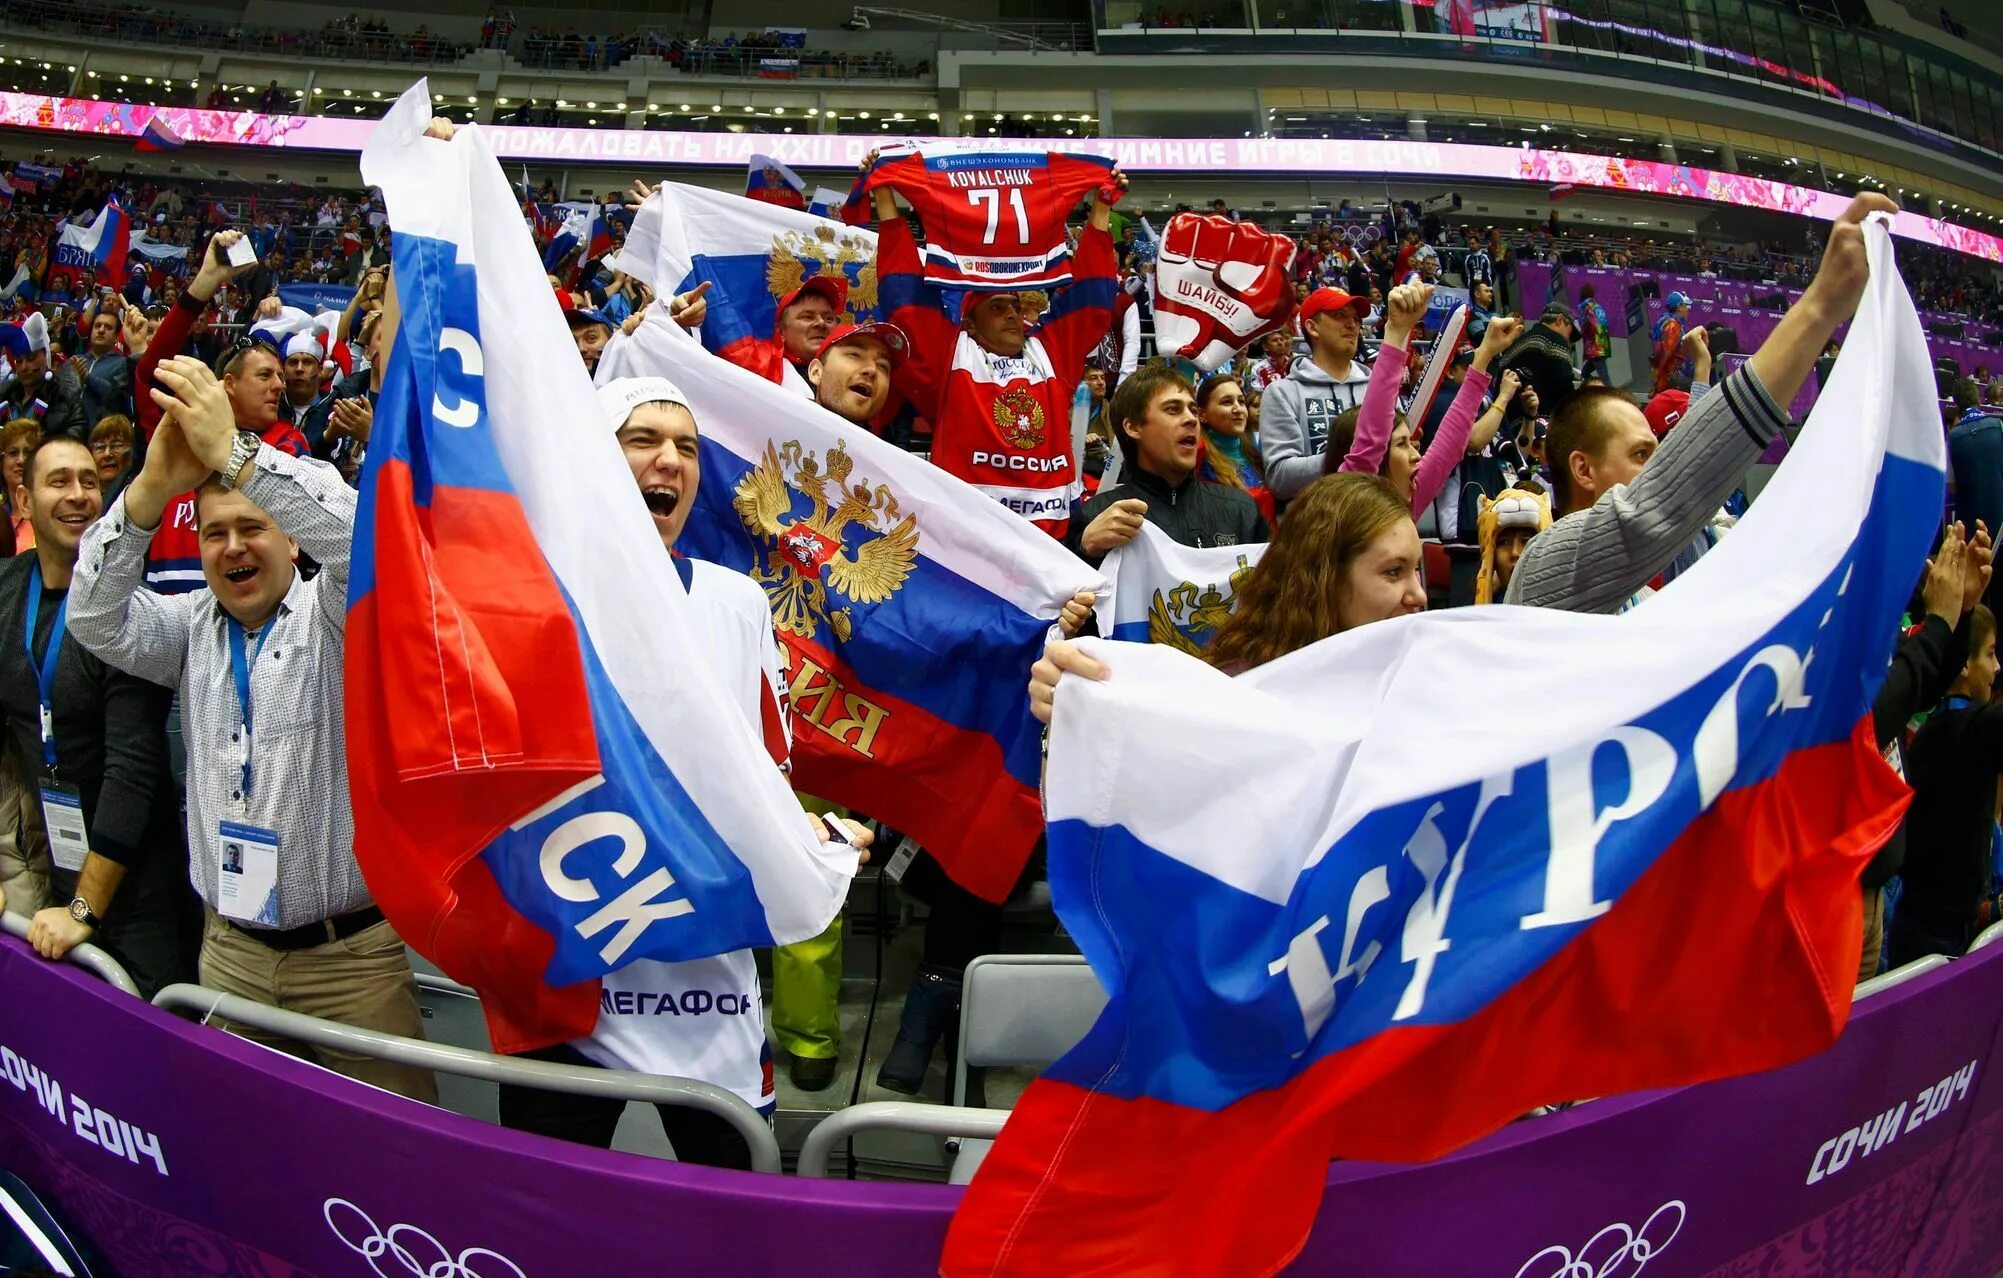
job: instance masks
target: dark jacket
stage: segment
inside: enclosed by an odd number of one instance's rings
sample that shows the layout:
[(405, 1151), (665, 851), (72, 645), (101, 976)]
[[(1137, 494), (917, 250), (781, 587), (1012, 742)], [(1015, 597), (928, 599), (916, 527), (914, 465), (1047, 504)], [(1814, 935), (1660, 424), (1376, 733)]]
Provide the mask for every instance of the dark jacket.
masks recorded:
[(1540, 415), (1553, 417), (1562, 403), (1573, 390), (1577, 372), (1571, 343), (1546, 324), (1540, 323), (1528, 328), (1497, 361), (1493, 372), (1499, 381), (1502, 372), (1513, 369), (1537, 393)]
[[(76, 383), (71, 379), (49, 375), (37, 389), (25, 386), (18, 377), (11, 377), (0, 389), (0, 408), (6, 420), (28, 417), (40, 420), (44, 439), (63, 435), (88, 443), (89, 426)], [(40, 411), (34, 407), (39, 398), (45, 407)]]
[[(171, 784), (165, 730), (170, 691), (115, 670), (66, 634), (56, 669), (52, 698), (59, 779), (79, 788), (92, 850), (127, 867), (132, 880), (185, 881), (187, 870), (178, 801)], [(38, 557), (32, 551), (0, 564), (0, 635), (12, 636), (0, 649), (0, 707), (29, 778), (42, 774), (38, 679), (23, 641), (28, 589), (42, 590)], [(37, 650), (44, 653), (61, 592), (46, 592), (37, 617)]]
[(75, 364), (81, 376), (81, 400), (85, 420), (91, 429), (106, 415), (117, 414), (134, 417), (132, 372), (135, 361), (121, 352), (113, 351), (105, 355), (93, 357), (86, 352)]
[(1086, 555), (1081, 547), (1084, 530), (1094, 518), (1118, 501), (1137, 498), (1147, 503), (1145, 518), (1179, 544), (1198, 548), (1265, 543), (1271, 534), (1253, 499), (1240, 489), (1191, 477), (1175, 487), (1151, 473), (1134, 468), (1123, 483), (1094, 495), (1074, 511), (1066, 541), (1067, 546), (1096, 567), (1104, 556)]
[[(1921, 710), (1939, 703), (1966, 663), (1971, 630), (1965, 615), (1959, 627), (1951, 632), (1943, 620), (1929, 614), (1912, 633), (1901, 638), (1873, 708), (1874, 730), (1877, 745), (1904, 775), (1905, 767), (1903, 734), (1906, 724)], [(1878, 889), (1901, 871), (1906, 855), (1908, 814), (1870, 863), (1860, 879), (1865, 890)]]
[(1933, 714), (1915, 736), (1907, 756), (1907, 778), (1915, 793), (1905, 823), (1908, 833), (1898, 917), (1934, 931), (1959, 930), (1972, 940), (1988, 890), (1998, 775), (2003, 773), (2003, 701), (1974, 706), (1952, 699)]

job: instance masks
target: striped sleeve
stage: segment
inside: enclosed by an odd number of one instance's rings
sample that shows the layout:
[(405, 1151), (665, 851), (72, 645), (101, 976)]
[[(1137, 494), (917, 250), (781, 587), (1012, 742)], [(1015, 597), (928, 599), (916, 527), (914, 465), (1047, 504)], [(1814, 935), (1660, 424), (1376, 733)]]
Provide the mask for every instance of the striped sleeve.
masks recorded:
[(1614, 613), (1688, 546), (1789, 420), (1748, 365), (1720, 381), (1714, 390), (1693, 405), (1634, 482), (1605, 493), (1591, 508), (1566, 516), (1530, 541), (1510, 581), (1506, 602), (1592, 613)]

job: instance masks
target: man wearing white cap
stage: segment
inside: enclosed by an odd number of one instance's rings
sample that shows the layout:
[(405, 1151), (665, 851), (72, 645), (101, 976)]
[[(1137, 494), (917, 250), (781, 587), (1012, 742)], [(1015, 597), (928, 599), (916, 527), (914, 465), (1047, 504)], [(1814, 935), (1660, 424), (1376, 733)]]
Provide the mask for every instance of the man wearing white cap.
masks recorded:
[[(599, 1020), (590, 1036), (525, 1055), (538, 1059), (700, 1079), (725, 1088), (769, 1115), (776, 1098), (753, 955), (749, 949), (686, 962), (636, 961), (604, 977)], [(689, 597), (698, 638), (723, 684), (782, 767), (789, 753), (781, 661), (765, 594), (749, 577), (716, 565), (675, 555), (673, 562)], [(697, 427), (682, 391), (664, 378), (623, 378), (598, 388), (599, 399), (665, 547), (671, 551), (692, 509), (700, 479)], [(625, 1102), (505, 1085), (500, 1088), (499, 1115), (504, 1126), (608, 1148)], [(749, 1169), (751, 1156), (743, 1138), (722, 1119), (698, 1110), (662, 1106), (662, 1123), (680, 1161)], [(847, 822), (850, 840), (863, 849), (871, 842), (867, 828)]]
[(0, 389), (0, 405), (7, 419), (29, 418), (40, 421), (44, 438), (62, 435), (86, 441), (89, 427), (76, 385), (68, 379), (56, 377), (50, 367), (50, 341), (47, 319), (36, 311), (21, 324), (0, 326), (0, 346), (5, 346), (14, 374)]
[(327, 355), (321, 330), (315, 327), (286, 336), (282, 344), (285, 393), (280, 405), (280, 416), (290, 421), (305, 437), (310, 447), (317, 448), (325, 432), (334, 397), (330, 387), (326, 387), (323, 378)]

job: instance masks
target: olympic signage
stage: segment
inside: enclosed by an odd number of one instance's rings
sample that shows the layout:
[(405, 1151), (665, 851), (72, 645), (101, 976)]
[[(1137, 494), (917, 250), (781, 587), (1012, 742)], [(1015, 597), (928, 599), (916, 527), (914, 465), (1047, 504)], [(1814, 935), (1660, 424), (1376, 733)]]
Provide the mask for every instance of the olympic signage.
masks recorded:
[[(1832, 220), (1848, 205), (1848, 196), (1737, 174), (1659, 162), (1538, 149), (1404, 141), (1261, 138), (1052, 138), (998, 143), (976, 139), (928, 139), (927, 146), (1074, 151), (1109, 156), (1131, 174), (1404, 175), (1578, 185), (1659, 197), (1694, 199)], [(492, 125), (495, 152), (504, 160), (742, 168), (755, 152), (797, 168), (853, 170), (866, 155), (901, 135), (750, 134)], [(186, 143), (265, 146), (317, 151), (360, 152), (375, 121), (155, 106), (8, 92), (0, 94), (0, 126), (136, 139), (156, 116)], [(1894, 220), (1895, 235), (2003, 263), (2003, 238), (1918, 213), (1904, 211)]]
[[(702, 1169), (548, 1141), (427, 1108), (143, 1005), (68, 966), (45, 963), (12, 938), (0, 942), (0, 1165), (22, 1177), (123, 1272), (162, 1276), (311, 1272), (324, 1278), (548, 1278), (577, 1273), (653, 1273), (669, 1255), (682, 1272), (770, 1273), (801, 1267), (891, 1277), (934, 1273), (957, 1187), (805, 1180)], [(1832, 1050), (1779, 1071), (1667, 1092), (1599, 1101), (1519, 1123), (1459, 1155), (1417, 1167), (1338, 1163), (1297, 1272), (1391, 1278), (1473, 1273), (1540, 1278), (1691, 1278), (1716, 1272), (1922, 1273), (1931, 1278), (1992, 1278), (2003, 1261), (2003, 1081), (1996, 1074), (2003, 1023), (2003, 944), (1866, 1000)]]

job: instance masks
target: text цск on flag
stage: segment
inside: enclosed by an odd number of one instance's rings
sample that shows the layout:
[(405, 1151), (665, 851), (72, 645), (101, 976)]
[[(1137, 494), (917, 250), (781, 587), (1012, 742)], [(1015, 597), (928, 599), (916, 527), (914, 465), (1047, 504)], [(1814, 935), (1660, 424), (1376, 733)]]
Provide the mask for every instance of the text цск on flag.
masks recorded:
[(615, 338), (601, 358), (597, 377), (662, 376), (684, 389), (700, 432), (700, 486), (676, 550), (750, 574), (766, 590), (786, 663), (794, 727), (793, 780), (801, 790), (853, 808), (912, 836), (965, 888), (994, 902), (1006, 899), (1043, 827), (1038, 786), (1041, 733), (1027, 705), (1027, 676), (1063, 603), (1078, 591), (1100, 588), (1098, 575), (1048, 537), (960, 481), (800, 396), (707, 353), (656, 308), (631, 338)]
[[(1060, 684), (1048, 758), (1049, 868), (1058, 911), (1112, 996), (1086, 1039), (1026, 1092), (964, 1198), (945, 1247), (946, 1274), (1269, 1275), (1297, 1252), (1312, 1225), (1331, 1157), (1403, 1161), (1437, 1157), (1540, 1105), (1770, 1068), (1829, 1046), (1846, 1021), (1863, 930), (1858, 875), (1901, 815), (1908, 794), (1875, 749), (1869, 711), (1942, 504), (1944, 452), (1924, 338), (1880, 218), (1866, 227), (1872, 279), (1831, 382), (1787, 460), (1732, 536), (1639, 609), (1608, 617), (1492, 606), (1371, 623), (1232, 679), (1162, 645), (1093, 644), (1112, 677)], [(1467, 732), (1466, 676), (1483, 669), (1518, 670), (1516, 694), (1539, 711), (1494, 732)], [(1222, 758), (1257, 789), (1205, 785)]]
[(566, 357), (567, 332), (505, 179), (481, 130), (463, 127), (450, 143), (421, 136), (432, 112), (421, 80), (376, 128), (362, 157), (366, 180), (381, 188), (396, 229), (393, 275), (402, 310), (375, 416), (360, 509), (347, 630), (347, 738), (358, 857), (378, 905), (415, 949), (480, 992), (497, 1051), (516, 1051), (582, 1036), (597, 1022), (600, 977), (639, 958), (677, 961), (806, 938), (823, 930), (845, 896), (857, 854), (836, 844), (822, 849), (748, 720), (729, 702), (697, 640), (689, 602), (579, 363)]

